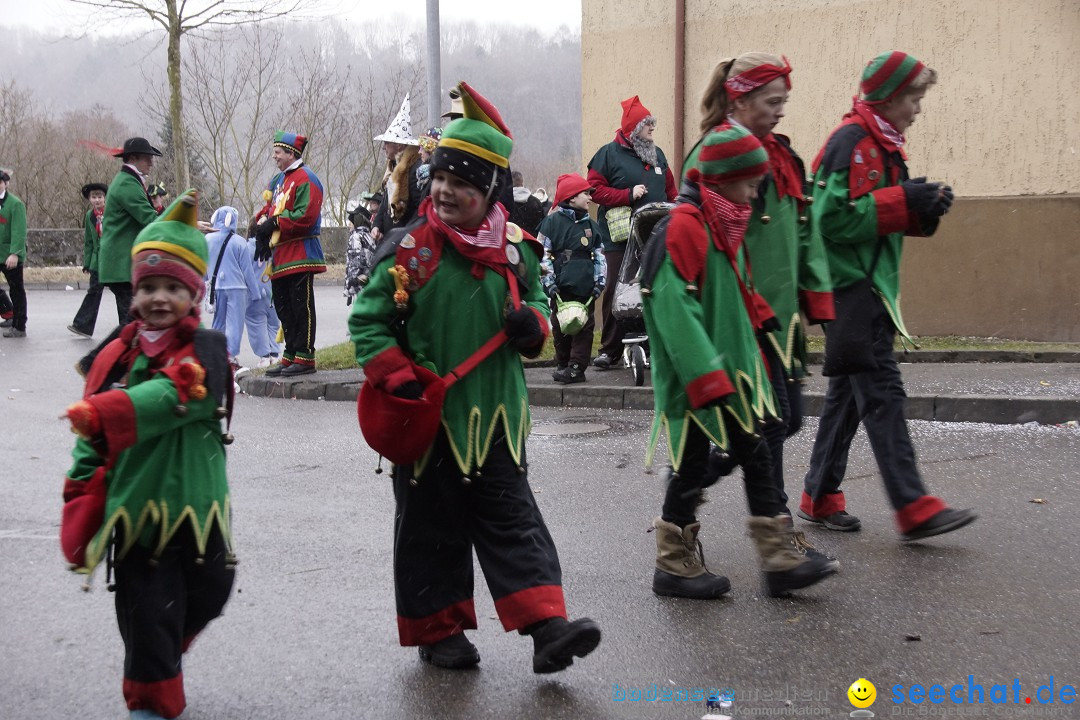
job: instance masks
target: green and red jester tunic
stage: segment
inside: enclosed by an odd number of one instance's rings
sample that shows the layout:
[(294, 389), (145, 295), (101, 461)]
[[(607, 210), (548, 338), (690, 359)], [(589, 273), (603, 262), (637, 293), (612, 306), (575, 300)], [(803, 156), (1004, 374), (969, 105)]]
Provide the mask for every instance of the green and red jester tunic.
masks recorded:
[(319, 179), (307, 166), (302, 163), (274, 176), (265, 195), (268, 203), (257, 213), (257, 219), (265, 216), (275, 219), (280, 234), (273, 248), (271, 279), (304, 272), (321, 273), (327, 271), (320, 239), (321, 227), (321, 208), (323, 200), (323, 188)]
[[(806, 333), (800, 313), (800, 307), (809, 324), (818, 324), (835, 319), (827, 257), (821, 237), (814, 223), (810, 222), (809, 206), (814, 200), (805, 193), (805, 171), (802, 160), (794, 153), (786, 136), (772, 134), (762, 141), (769, 155), (770, 171), (760, 186), (744, 241), (752, 265), (754, 287), (772, 308), (780, 328), (768, 332), (767, 337), (790, 377), (803, 377), (806, 373)], [(684, 174), (697, 163), (700, 141), (688, 156), (683, 168)]]
[(901, 316), (899, 278), (904, 236), (929, 236), (936, 232), (938, 218), (921, 218), (908, 210), (902, 183), (908, 176), (903, 147), (894, 143), (883, 134), (873, 110), (858, 102), (841, 125), (833, 131), (814, 163), (816, 199), (811, 208), (812, 221), (819, 229), (826, 250), (833, 286), (840, 289), (866, 277), (879, 242), (882, 248), (872, 279), (875, 292), (880, 296), (895, 327), (904, 339), (911, 341)]
[[(123, 545), (115, 550), (119, 559), (137, 544), (159, 554), (174, 535), (185, 526), (190, 526), (201, 556), (214, 527), (218, 526), (230, 553), (233, 547), (230, 523), (230, 498), (225, 469), (225, 454), (217, 402), (206, 389), (206, 370), (192, 340), (194, 325), (174, 328), (174, 337), (167, 348), (152, 358), (140, 351), (135, 323), (130, 323), (117, 339), (104, 346), (89, 369), (83, 401), (68, 409), (74, 430), (79, 433), (64, 489), (65, 511), (62, 537), (76, 534), (89, 541), (68, 557), (77, 572), (91, 573), (107, 552), (114, 526), (122, 531)], [(105, 487), (104, 512), (91, 522), (91, 513), (68, 511), (89, 493), (101, 492), (102, 481)], [(108, 389), (118, 376), (126, 377), (125, 387)], [(223, 355), (217, 365), (228, 362)]]
[[(752, 315), (767, 315), (768, 309), (750, 310), (744, 292), (747, 280), (740, 239), (718, 237), (706, 222), (703, 209), (691, 202), (680, 202), (672, 211), (664, 236), (652, 238), (647, 254), (663, 252), (653, 279), (643, 278), (643, 312), (650, 343), (655, 416), (646, 459), (650, 466), (663, 429), (666, 433), (672, 468), (678, 471), (684, 453), (687, 423), (696, 423), (716, 446), (727, 449), (729, 443), (721, 413), (729, 413), (746, 433), (753, 433), (757, 422), (776, 414), (775, 398), (756, 338)], [(737, 261), (733, 264), (724, 245), (730, 242)], [(658, 260), (647, 257), (645, 264), (651, 266)], [(743, 284), (734, 270), (737, 263)]]
[[(370, 282), (354, 303), (349, 320), (350, 334), (356, 348), (356, 357), (368, 381), (391, 390), (400, 372), (413, 376), (409, 360), (442, 376), (461, 363), (504, 327), (509, 295), (507, 277), (466, 258), (434, 223), (422, 220), (402, 232), (397, 248), (373, 267)], [(514, 461), (519, 463), (531, 426), (521, 354), (505, 344), (447, 390), (442, 411), (442, 423), (460, 471), (467, 475), (482, 466), (501, 430)], [(506, 236), (498, 253), (522, 269), (518, 274), (527, 280), (527, 287), (521, 291), (521, 301), (544, 318), (543, 327), (550, 312), (539, 278), (539, 254), (516, 226), (507, 223)], [(399, 310), (394, 296), (398, 286), (390, 270), (400, 262), (410, 277), (405, 310)], [(430, 449), (415, 467), (416, 478), (422, 474), (431, 454)]]

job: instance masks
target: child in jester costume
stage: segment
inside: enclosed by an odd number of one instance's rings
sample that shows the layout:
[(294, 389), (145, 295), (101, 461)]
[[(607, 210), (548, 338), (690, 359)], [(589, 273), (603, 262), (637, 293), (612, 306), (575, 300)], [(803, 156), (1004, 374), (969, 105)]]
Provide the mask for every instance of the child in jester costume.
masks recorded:
[(799, 544), (780, 493), (773, 482), (770, 452), (760, 433), (761, 422), (776, 415), (774, 396), (755, 336), (755, 328), (767, 327), (773, 312), (753, 288), (742, 241), (752, 210), (749, 204), (768, 165), (768, 156), (760, 142), (744, 128), (722, 125), (708, 133), (699, 148), (697, 163), (688, 173), (676, 206), (650, 238), (643, 258), (642, 287), (644, 317), (652, 346), (652, 373), (656, 414), (648, 455), (650, 463), (662, 431), (666, 433), (671, 465), (662, 513), (655, 521), (657, 553), (652, 590), (660, 595), (706, 599), (719, 597), (730, 590), (728, 578), (710, 573), (705, 566), (698, 537), (700, 526), (695, 514), (708, 484), (709, 441), (730, 454), (742, 468), (750, 512), (749, 527), (756, 546), (768, 592), (775, 595), (814, 584), (836, 571), (824, 555), (807, 553)]
[[(367, 380), (359, 405), (365, 438), (382, 419), (364, 416), (366, 392), (421, 402), (430, 389), (432, 373), (449, 377), (456, 367), (463, 376), (447, 389), (435, 440), (418, 448), (418, 460), (395, 464), (392, 475), (396, 504), (394, 527), (394, 564), (399, 637), (402, 646), (418, 646), (421, 660), (446, 668), (469, 668), (479, 663), (479, 653), (463, 632), (477, 627), (473, 601), (472, 552), (474, 548), (504, 629), (533, 636), (533, 670), (538, 673), (558, 672), (592, 651), (600, 641), (600, 628), (588, 618), (567, 621), (557, 551), (528, 484), (525, 442), (531, 428), (521, 355), (538, 355), (548, 333), (548, 308), (539, 275), (539, 246), (508, 221), (506, 211), (497, 201), (514, 141), (497, 110), (466, 83), (458, 85), (465, 115), (447, 125), (431, 160), (431, 195), (420, 204), (418, 220), (389, 234), (377, 253), (369, 283), (354, 303), (348, 326)], [(466, 374), (459, 367), (501, 331), (507, 340)], [(407, 427), (393, 445), (413, 442)]]
[[(931, 236), (953, 202), (953, 190), (943, 183), (908, 177), (905, 134), (921, 111), (921, 100), (936, 79), (936, 72), (906, 52), (894, 51), (880, 54), (868, 63), (861, 77), (861, 93), (839, 127), (832, 132), (813, 163), (817, 196), (811, 212), (823, 238), (836, 295), (868, 278), (873, 288), (867, 303), (837, 303), (837, 325), (870, 305), (869, 329), (862, 348), (869, 351), (876, 368), (830, 376), (798, 515), (824, 528), (839, 531), (859, 531), (862, 522), (847, 511), (842, 487), (850, 446), (861, 422), (865, 428), (903, 541), (918, 540), (960, 529), (977, 519), (973, 510), (950, 508), (942, 499), (929, 494), (922, 480), (904, 415), (905, 391), (893, 350), (896, 333), (910, 340), (900, 312), (900, 271), (904, 236)], [(839, 328), (826, 326), (826, 337)], [(830, 354), (827, 341), (826, 367)]]
[(207, 263), (207, 243), (196, 227), (197, 197), (190, 189), (138, 234), (132, 248), (135, 317), (80, 363), (87, 378), (83, 398), (65, 412), (78, 438), (65, 485), (61, 545), (74, 570), (89, 574), (111, 550), (115, 581), (117, 619), (125, 645), (123, 692), (132, 718), (173, 718), (185, 710), (181, 658), (200, 631), (223, 611), (235, 576), (224, 446), (232, 438), (222, 434), (221, 423), (231, 404), (232, 379), (223, 334), (200, 328), (200, 302)]
[[(772, 132), (783, 117), (791, 86), (791, 65), (784, 59), (768, 53), (752, 52), (719, 62), (702, 99), (703, 117), (700, 130), (704, 133), (725, 122), (744, 128), (760, 140), (769, 157), (769, 168), (757, 190), (744, 240), (752, 272), (753, 285), (776, 315), (770, 326), (755, 328), (776, 399), (778, 420), (764, 423), (762, 429), (771, 454), (774, 481), (786, 506), (788, 501), (784, 475), (784, 442), (801, 428), (803, 415), (802, 384), (806, 371), (806, 335), (799, 309), (811, 325), (834, 319), (833, 303), (827, 258), (816, 224), (809, 222), (809, 208), (814, 199), (806, 193), (805, 167), (787, 137)], [(720, 476), (734, 468), (732, 457), (715, 447), (710, 454), (710, 473)], [(700, 140), (684, 163), (684, 174), (696, 164), (701, 144)], [(799, 540), (811, 553), (815, 550), (803, 536)]]

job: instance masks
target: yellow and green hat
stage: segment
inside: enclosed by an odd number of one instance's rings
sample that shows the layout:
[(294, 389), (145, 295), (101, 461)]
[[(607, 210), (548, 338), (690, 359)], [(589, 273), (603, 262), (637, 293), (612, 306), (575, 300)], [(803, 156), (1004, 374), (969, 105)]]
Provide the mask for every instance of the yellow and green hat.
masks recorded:
[(190, 188), (182, 194), (153, 222), (148, 225), (137, 235), (132, 248), (132, 282), (137, 286), (141, 278), (155, 276), (166, 276), (175, 278), (189, 288), (197, 300), (202, 296), (208, 263), (208, 248), (204, 235), (197, 229), (198, 211), (198, 191)]
[(456, 88), (462, 102), (463, 116), (450, 122), (443, 130), (441, 138), (432, 158), (432, 169), (448, 172), (479, 188), (490, 199), (497, 196), (497, 191), (509, 166), (509, 158), (513, 145), (513, 137), (497, 109), (485, 98), (464, 82), (460, 82)]
[(909, 54), (898, 51), (891, 51), (880, 54), (868, 63), (862, 75), (861, 82), (862, 99), (868, 104), (877, 104), (886, 102), (910, 84), (925, 68), (924, 64)]

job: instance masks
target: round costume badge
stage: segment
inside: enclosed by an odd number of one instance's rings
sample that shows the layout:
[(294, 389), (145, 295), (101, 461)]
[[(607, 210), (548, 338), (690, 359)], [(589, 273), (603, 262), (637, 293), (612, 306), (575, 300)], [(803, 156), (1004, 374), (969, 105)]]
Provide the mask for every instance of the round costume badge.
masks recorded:
[(506, 245), (506, 257), (510, 264), (515, 265), (519, 263), (521, 258), (518, 248), (514, 245)]
[(583, 237), (579, 240), (584, 247), (588, 247), (589, 243), (589, 239), (587, 237)]
[(157, 265), (161, 262), (162, 258), (160, 254), (154, 253), (147, 257), (146, 262), (148, 265), (152, 267)]
[(868, 174), (868, 178), (872, 181), (878, 180), (880, 176), (880, 172), (877, 170), (870, 170)]
[(418, 254), (420, 261), (425, 262), (430, 261), (432, 257), (432, 253), (431, 249), (427, 247), (419, 248)]
[(406, 249), (411, 249), (416, 247), (416, 241), (414, 237), (408, 234), (401, 242), (400, 247)]
[(408, 261), (408, 266), (409, 270), (415, 271), (419, 265), (419, 260), (415, 257), (411, 257)]

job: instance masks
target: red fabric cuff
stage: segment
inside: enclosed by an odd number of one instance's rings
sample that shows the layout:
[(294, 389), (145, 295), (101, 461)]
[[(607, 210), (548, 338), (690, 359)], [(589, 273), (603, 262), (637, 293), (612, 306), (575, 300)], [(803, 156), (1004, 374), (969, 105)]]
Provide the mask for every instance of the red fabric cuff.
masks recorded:
[(400, 645), (405, 646), (431, 645), (460, 632), (477, 627), (473, 599), (460, 601), (424, 618), (415, 618), (397, 617)]
[(832, 292), (820, 292), (801, 290), (799, 293), (800, 305), (810, 324), (818, 324), (835, 320), (835, 308)]
[(804, 490), (800, 503), (800, 509), (812, 517), (817, 518), (824, 518), (836, 513), (841, 512), (846, 510), (846, 499), (843, 492), (829, 493), (815, 501)]
[(69, 405), (66, 411), (66, 415), (71, 424), (73, 432), (86, 439), (92, 439), (101, 432), (101, 424), (100, 415), (95, 407), (88, 402), (84, 400)]
[(897, 185), (872, 191), (877, 211), (877, 235), (886, 235), (907, 230), (909, 225), (907, 202), (902, 186)]
[(930, 495), (926, 495), (910, 503), (896, 512), (896, 522), (902, 532), (908, 532), (922, 524), (947, 507), (942, 499)]
[(549, 585), (529, 588), (512, 593), (495, 601), (495, 609), (506, 632), (522, 629), (537, 622), (555, 617), (567, 618), (563, 591), (560, 585)]
[(412, 363), (399, 346), (393, 345), (372, 358), (363, 367), (365, 378), (378, 388), (385, 389), (396, 387), (405, 382), (416, 379), (412, 369)]
[(714, 401), (734, 393), (735, 389), (728, 377), (726, 372), (722, 370), (717, 370), (705, 374), (696, 378), (687, 385), (686, 392), (693, 408), (699, 409)]
[(765, 298), (759, 292), (754, 292), (753, 299), (756, 324), (756, 329), (762, 329), (769, 320), (775, 318), (775, 313)]
[(135, 422), (135, 408), (128, 394), (122, 390), (116, 389), (91, 396), (88, 401), (97, 411), (102, 419), (103, 434), (105, 439), (108, 459), (113, 460), (124, 450), (136, 444), (138, 438)]
[(183, 712), (186, 706), (183, 684), (183, 676), (180, 672), (176, 677), (165, 680), (153, 682), (142, 682), (124, 678), (123, 685), (123, 693), (129, 710), (149, 709), (156, 712), (166, 718), (175, 718)]

